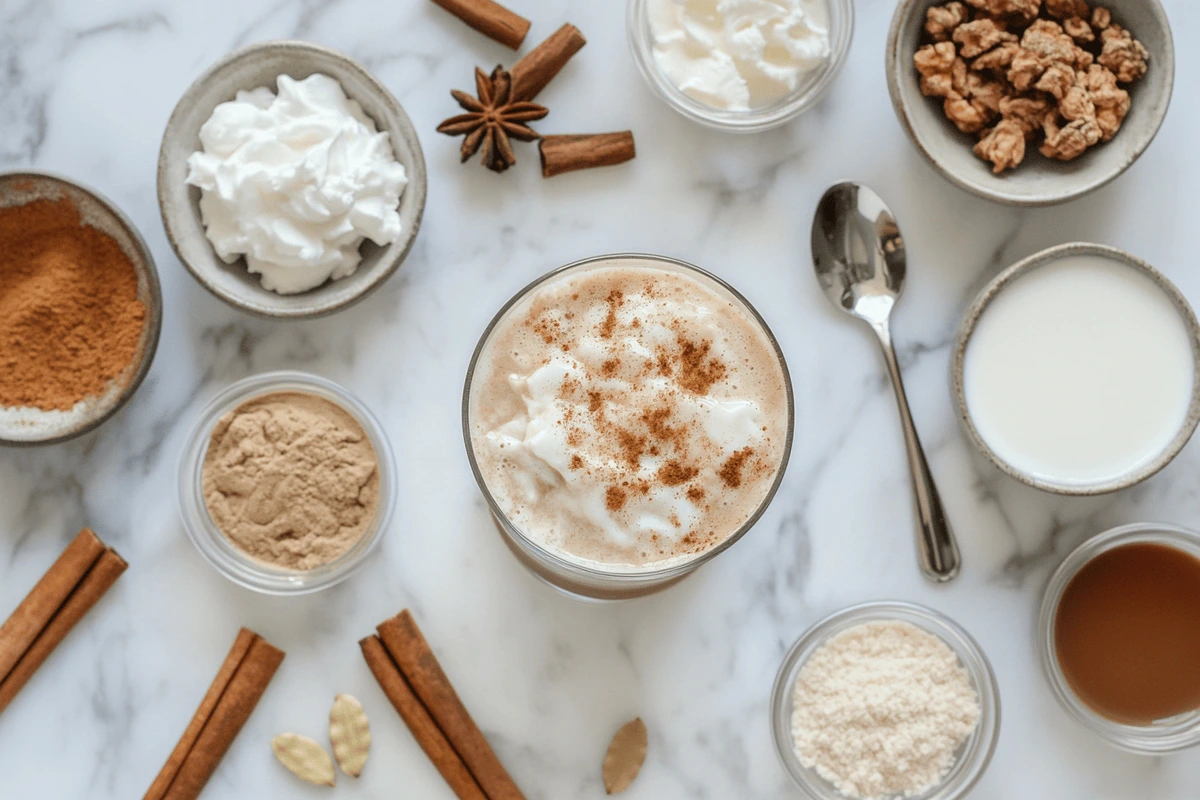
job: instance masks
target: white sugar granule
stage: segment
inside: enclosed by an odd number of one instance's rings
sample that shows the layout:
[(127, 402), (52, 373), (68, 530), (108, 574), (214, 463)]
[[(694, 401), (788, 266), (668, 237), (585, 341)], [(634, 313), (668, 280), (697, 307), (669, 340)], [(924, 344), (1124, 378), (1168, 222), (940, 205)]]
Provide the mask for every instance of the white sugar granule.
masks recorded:
[(980, 701), (967, 673), (950, 647), (936, 636), (912, 624), (899, 621), (878, 621), (861, 624), (838, 633), (810, 654), (795, 683), (792, 732), (795, 751), (801, 763), (835, 785), (846, 796), (868, 800), (895, 796), (914, 797), (939, 782), (953, 765), (956, 751), (979, 723)]

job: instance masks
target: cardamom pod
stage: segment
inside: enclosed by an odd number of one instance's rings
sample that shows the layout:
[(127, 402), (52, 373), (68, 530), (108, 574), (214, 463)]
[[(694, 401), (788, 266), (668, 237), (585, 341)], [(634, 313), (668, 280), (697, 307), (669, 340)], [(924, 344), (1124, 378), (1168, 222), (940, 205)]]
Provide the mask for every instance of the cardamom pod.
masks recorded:
[(275, 737), (271, 744), (274, 754), (285, 767), (299, 778), (313, 785), (326, 785), (331, 787), (335, 785), (335, 773), (332, 759), (322, 746), (313, 739), (293, 733), (284, 733)]
[(334, 755), (343, 772), (352, 777), (358, 777), (364, 768), (369, 752), (371, 737), (368, 719), (360, 702), (352, 696), (345, 694), (338, 694), (330, 711), (330, 724), (329, 733)]
[(623, 726), (613, 737), (604, 760), (602, 774), (607, 794), (621, 793), (630, 786), (639, 773), (647, 754), (648, 738), (646, 726), (640, 718), (636, 718)]

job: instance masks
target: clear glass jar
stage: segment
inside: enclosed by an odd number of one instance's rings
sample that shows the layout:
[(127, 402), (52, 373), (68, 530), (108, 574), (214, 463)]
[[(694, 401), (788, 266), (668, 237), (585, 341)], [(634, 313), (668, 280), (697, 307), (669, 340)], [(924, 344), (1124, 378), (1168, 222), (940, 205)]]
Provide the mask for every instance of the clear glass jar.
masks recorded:
[[(178, 473), (178, 502), (187, 535), (205, 559), (228, 579), (244, 587), (267, 594), (282, 595), (301, 595), (325, 589), (343, 581), (360, 568), (387, 528), (393, 513), (396, 493), (396, 467), (391, 446), (380, 424), (365, 406), (339, 385), (314, 375), (296, 371), (276, 371), (249, 377), (236, 382), (216, 396), (201, 412), (186, 441)], [(318, 396), (343, 408), (357, 420), (369, 438), (378, 460), (379, 478), (379, 501), (374, 520), (356, 543), (345, 553), (334, 561), (309, 570), (284, 569), (253, 559), (232, 544), (214, 523), (205, 504), (202, 483), (203, 464), (214, 425), (226, 414), (249, 400), (278, 392), (297, 392)]]
[(780, 126), (793, 119), (816, 104), (828, 91), (845, 60), (851, 43), (854, 26), (854, 9), (852, 0), (826, 0), (829, 13), (830, 55), (824, 64), (790, 94), (774, 102), (761, 107), (742, 111), (727, 111), (704, 104), (679, 90), (659, 68), (653, 54), (653, 39), (646, 0), (628, 0), (626, 14), (627, 37), (638, 69), (653, 92), (684, 116), (709, 127), (730, 132), (757, 132)]
[(1038, 649), (1042, 666), (1056, 699), (1072, 719), (1117, 747), (1135, 753), (1156, 755), (1178, 751), (1200, 744), (1200, 709), (1142, 726), (1119, 723), (1102, 716), (1085, 704), (1072, 690), (1058, 663), (1055, 646), (1055, 627), (1058, 605), (1065, 589), (1081, 568), (1101, 553), (1132, 543), (1152, 543), (1175, 547), (1200, 559), (1200, 533), (1168, 524), (1154, 523), (1134, 523), (1109, 530), (1086, 541), (1069, 554), (1051, 576), (1045, 590), (1038, 617)]
[(771, 700), (771, 728), (776, 749), (785, 770), (807, 797), (817, 800), (846, 800), (844, 796), (829, 782), (801, 763), (795, 752), (791, 729), (794, 688), (799, 672), (813, 652), (836, 634), (863, 623), (896, 620), (911, 623), (938, 637), (952, 649), (967, 672), (980, 701), (981, 714), (976, 728), (960, 748), (953, 765), (943, 780), (922, 794), (912, 796), (911, 800), (950, 800), (967, 796), (986, 770), (998, 740), (1000, 724), (1000, 705), (999, 690), (990, 662), (976, 641), (959, 624), (929, 607), (901, 601), (879, 601), (852, 606), (822, 619), (807, 630), (787, 653), (776, 677)]
[[(744, 297), (721, 279), (691, 264), (661, 256), (629, 253), (599, 256), (572, 263), (549, 272), (526, 286), (504, 305), (485, 329), (474, 352), (467, 371), (462, 402), (462, 427), (468, 458), (477, 483), (488, 504), (503, 540), (519, 561), (537, 577), (571, 597), (586, 600), (622, 600), (643, 596), (669, 587), (732, 546), (755, 524), (769, 505), (780, 485), (789, 459), (794, 429), (794, 403), (791, 381), (783, 355), (776, 340), (763, 319)], [(661, 568), (602, 564), (569, 557), (545, 548), (508, 519), (489, 489), (476, 458), (472, 438), (472, 385), (477, 364), (492, 333), (509, 312), (532, 293), (548, 282), (566, 277), (567, 273), (616, 266), (627, 268), (644, 267), (685, 274), (735, 304), (751, 323), (757, 324), (775, 352), (783, 379), (788, 411), (785, 442), (777, 472), (763, 501), (743, 525), (712, 548), (685, 559), (675, 559)]]

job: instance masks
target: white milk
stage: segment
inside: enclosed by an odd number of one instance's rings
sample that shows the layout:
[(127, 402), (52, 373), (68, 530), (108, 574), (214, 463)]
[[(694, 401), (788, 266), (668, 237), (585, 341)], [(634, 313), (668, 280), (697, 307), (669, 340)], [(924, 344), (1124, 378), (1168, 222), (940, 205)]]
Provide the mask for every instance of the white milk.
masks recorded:
[(978, 432), (1000, 458), (1019, 471), (1054, 483), (1087, 485), (1119, 478), (1149, 463), (1165, 450), (1185, 422), (1193, 386), (1193, 346), (1187, 325), (1169, 296), (1150, 277), (1117, 261), (1099, 255), (1077, 255), (1025, 273), (998, 293), (980, 317), (964, 353), (964, 390), (968, 412)]

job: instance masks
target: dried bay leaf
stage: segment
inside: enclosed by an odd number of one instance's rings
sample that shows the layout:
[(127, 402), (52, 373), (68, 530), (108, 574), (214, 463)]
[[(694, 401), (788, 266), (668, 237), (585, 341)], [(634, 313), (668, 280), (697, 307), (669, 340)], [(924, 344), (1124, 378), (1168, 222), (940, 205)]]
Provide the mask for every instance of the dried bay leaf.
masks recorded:
[(336, 698), (330, 712), (330, 739), (335, 757), (343, 772), (352, 777), (359, 777), (367, 761), (371, 740), (368, 718), (360, 702), (352, 696), (340, 693)]
[(646, 726), (640, 718), (636, 718), (623, 726), (613, 737), (604, 760), (602, 774), (607, 794), (619, 793), (627, 789), (638, 775), (643, 764), (647, 753), (648, 738)]
[(314, 785), (335, 786), (335, 774), (333, 762), (327, 751), (313, 739), (293, 733), (285, 733), (277, 736), (271, 742), (272, 749), (279, 761), (290, 771), (302, 780)]

